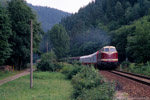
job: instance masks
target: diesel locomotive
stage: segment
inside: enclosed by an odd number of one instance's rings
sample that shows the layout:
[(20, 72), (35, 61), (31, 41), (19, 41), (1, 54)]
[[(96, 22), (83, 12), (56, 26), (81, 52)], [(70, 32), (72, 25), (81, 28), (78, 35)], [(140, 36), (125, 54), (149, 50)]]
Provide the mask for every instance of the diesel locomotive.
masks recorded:
[(119, 64), (118, 61), (118, 53), (115, 47), (113, 46), (106, 46), (101, 49), (92, 54), (78, 57), (74, 57), (70, 59), (75, 60), (77, 60), (83, 64), (86, 65), (90, 65), (88, 66), (93, 65), (96, 67), (100, 69), (108, 69), (113, 70), (111, 69), (116, 69)]

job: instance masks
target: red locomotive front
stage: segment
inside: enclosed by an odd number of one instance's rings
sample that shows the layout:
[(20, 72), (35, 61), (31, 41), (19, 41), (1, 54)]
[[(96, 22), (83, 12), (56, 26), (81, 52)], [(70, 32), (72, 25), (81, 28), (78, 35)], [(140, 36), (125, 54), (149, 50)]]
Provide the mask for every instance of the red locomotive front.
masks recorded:
[(115, 47), (111, 46), (108, 46), (104, 47), (101, 51), (101, 61), (104, 62), (118, 62), (118, 54)]
[(98, 61), (99, 62), (97, 62), (99, 67), (103, 69), (115, 69), (118, 65), (118, 53), (115, 47), (113, 46), (106, 46), (102, 48), (99, 52), (97, 57)]

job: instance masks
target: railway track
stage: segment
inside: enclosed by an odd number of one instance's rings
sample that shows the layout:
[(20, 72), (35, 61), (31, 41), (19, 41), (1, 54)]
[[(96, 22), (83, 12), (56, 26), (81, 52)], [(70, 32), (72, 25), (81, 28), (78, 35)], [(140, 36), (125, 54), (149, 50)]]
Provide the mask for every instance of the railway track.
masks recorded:
[[(150, 77), (143, 76), (131, 73), (124, 72), (122, 73), (121, 71), (117, 71), (113, 70), (114, 71), (108, 71), (100, 70), (100, 74), (107, 80), (105, 81), (112, 81), (116, 83), (115, 85), (115, 89), (118, 91), (122, 91), (128, 94), (130, 95), (128, 96), (132, 99), (130, 100), (150, 100)], [(124, 99), (127, 100), (129, 99)], [(122, 98), (121, 100), (123, 100)], [(126, 74), (128, 75), (125, 75)], [(131, 77), (132, 76), (134, 77)], [(135, 78), (136, 77), (138, 78)], [(146, 80), (148, 81), (145, 81)]]
[(132, 80), (139, 82), (146, 85), (150, 86), (150, 77), (145, 76), (137, 74), (135, 74), (127, 72), (115, 70), (109, 72), (112, 72), (110, 73), (116, 74), (120, 76), (125, 77)]

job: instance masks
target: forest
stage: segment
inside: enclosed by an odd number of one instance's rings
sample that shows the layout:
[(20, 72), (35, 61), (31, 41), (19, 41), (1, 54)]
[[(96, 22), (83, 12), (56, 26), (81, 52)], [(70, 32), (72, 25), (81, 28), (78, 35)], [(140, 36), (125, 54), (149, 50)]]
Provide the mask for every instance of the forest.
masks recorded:
[[(80, 9), (78, 13), (73, 14), (70, 16), (62, 19), (60, 24), (62, 24), (65, 28), (67, 32), (70, 37), (70, 47), (71, 49), (70, 54), (73, 56), (78, 56), (82, 55), (89, 54), (98, 50), (105, 45), (111, 45), (116, 46), (117, 49), (119, 54), (119, 58), (120, 62), (121, 62), (127, 59), (130, 61), (135, 62), (142, 62), (144, 63), (150, 60), (150, 6), (150, 0), (95, 0), (88, 5)], [(105, 41), (101, 40), (104, 39)], [(88, 49), (90, 48), (91, 50)]]

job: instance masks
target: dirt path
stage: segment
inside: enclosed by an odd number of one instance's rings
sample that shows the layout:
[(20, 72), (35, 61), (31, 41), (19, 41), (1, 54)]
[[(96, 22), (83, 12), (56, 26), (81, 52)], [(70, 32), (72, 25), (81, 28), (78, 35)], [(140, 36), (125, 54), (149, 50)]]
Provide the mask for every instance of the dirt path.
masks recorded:
[(8, 82), (16, 79), (26, 75), (30, 74), (30, 69), (27, 69), (25, 70), (20, 73), (10, 77), (6, 78), (2, 80), (0, 80), (0, 85), (1, 85)]

